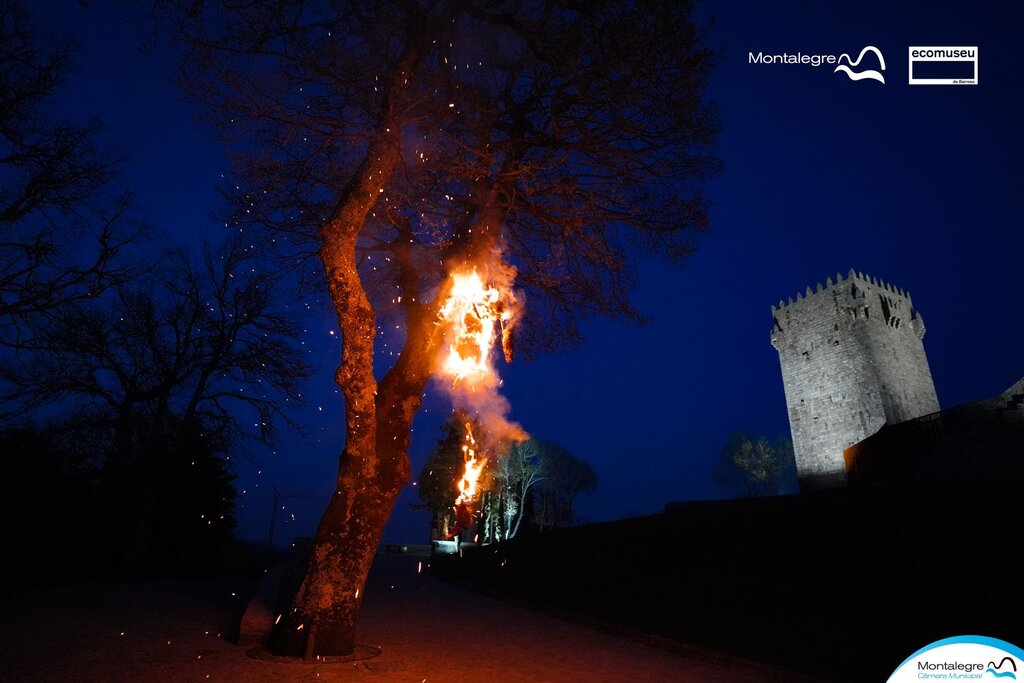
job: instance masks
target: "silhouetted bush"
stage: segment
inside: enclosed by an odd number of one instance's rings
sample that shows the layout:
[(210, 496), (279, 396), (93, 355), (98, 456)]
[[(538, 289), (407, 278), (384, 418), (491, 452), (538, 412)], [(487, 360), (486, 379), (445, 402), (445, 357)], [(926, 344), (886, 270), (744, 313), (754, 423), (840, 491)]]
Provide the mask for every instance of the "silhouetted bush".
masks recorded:
[(234, 500), (236, 495), (222, 449), (196, 426), (178, 424), (132, 432), (150, 434), (151, 439), (115, 449), (102, 432), (102, 424), (81, 416), (41, 427), (27, 425), (0, 432), (0, 457), (13, 485), (22, 489), (17, 495), (7, 497), (10, 538), (16, 560), (7, 568), (16, 578), (38, 581), (115, 573), (125, 578), (145, 574), (200, 570), (212, 566), (234, 530)]

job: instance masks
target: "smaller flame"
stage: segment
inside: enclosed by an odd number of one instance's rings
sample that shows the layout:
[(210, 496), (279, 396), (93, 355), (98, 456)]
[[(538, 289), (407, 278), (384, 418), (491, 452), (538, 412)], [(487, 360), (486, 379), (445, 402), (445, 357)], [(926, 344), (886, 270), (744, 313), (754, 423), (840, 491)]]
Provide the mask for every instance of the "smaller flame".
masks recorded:
[(471, 425), (467, 422), (465, 426), (466, 433), (465, 442), (462, 447), (464, 458), (464, 472), (457, 484), (459, 495), (455, 502), (455, 523), (449, 538), (457, 537), (462, 531), (470, 528), (473, 523), (473, 511), (472, 504), (478, 493), (480, 477), (486, 464), (486, 458), (478, 457), (478, 446), (472, 431)]
[(461, 479), (458, 483), (459, 495), (456, 501), (456, 505), (470, 505), (477, 496), (480, 476), (486, 464), (486, 458), (477, 458), (478, 448), (470, 423), (465, 423), (466, 435), (462, 450), (464, 455), (465, 469)]

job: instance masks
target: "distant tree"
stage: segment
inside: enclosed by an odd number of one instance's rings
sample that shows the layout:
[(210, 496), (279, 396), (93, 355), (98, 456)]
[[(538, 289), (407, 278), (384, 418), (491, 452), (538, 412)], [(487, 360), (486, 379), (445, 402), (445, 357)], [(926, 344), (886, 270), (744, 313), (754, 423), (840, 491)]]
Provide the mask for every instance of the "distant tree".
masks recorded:
[(542, 481), (537, 491), (534, 509), (534, 520), (540, 528), (565, 526), (573, 523), (573, 503), (580, 493), (592, 494), (596, 489), (598, 481), (597, 475), (589, 464), (575, 457), (564, 448), (554, 443), (544, 442), (541, 448), (541, 459)]
[[(24, 8), (13, 0), (0, 0), (0, 348), (0, 411), (15, 466), (32, 470), (35, 457), (41, 484), (67, 488), (68, 496), (48, 500), (51, 514), (36, 518), (88, 517), (65, 503), (81, 495), (106, 511), (102, 521), (120, 526), (126, 537), (114, 546), (138, 551), (126, 564), (138, 566), (159, 556), (175, 559), (207, 546), (205, 539), (224, 539), (233, 527), (231, 476), (225, 460), (230, 443), (241, 434), (271, 437), (276, 422), (289, 420), (284, 407), (299, 399), (299, 382), (309, 371), (295, 338), (301, 329), (280, 309), (270, 291), (280, 283), (263, 266), (256, 275), (252, 250), (235, 241), (197, 264), (182, 252), (167, 255), (159, 264), (145, 262), (136, 251), (146, 227), (134, 217), (129, 195), (115, 183), (119, 159), (97, 149), (98, 123), (60, 122), (53, 114), (58, 88), (69, 72), (72, 46), (62, 39), (42, 39)], [(43, 408), (56, 418), (31, 428), (16, 421)], [(69, 532), (71, 523), (55, 526)]]
[(791, 440), (781, 436), (771, 441), (763, 437), (755, 438), (747, 434), (738, 432), (732, 435), (720, 454), (715, 470), (715, 478), (718, 483), (729, 488), (738, 489), (748, 496), (759, 496), (783, 493), (791, 489), (791, 482), (795, 481), (795, 461)]
[[(500, 442), (481, 455), (487, 460), (479, 482), (479, 498), (473, 502), (482, 523), (479, 536), (486, 542), (506, 540), (515, 536), (523, 519), (529, 497), (537, 483), (541, 481), (540, 445), (536, 440), (531, 439), (518, 443)], [(454, 507), (458, 494), (457, 483), (464, 471), (465, 460), (462, 448), (465, 442), (465, 424), (470, 424), (479, 441), (489, 438), (482, 428), (462, 411), (456, 411), (442, 426), (443, 436), (429, 456), (416, 483), (421, 504), (415, 507), (428, 510), (433, 514), (435, 528), (439, 537), (446, 538), (450, 535), (454, 517)]]
[(16, 343), (26, 322), (33, 316), (67, 304), (92, 298), (139, 275), (143, 269), (138, 260), (127, 258), (127, 249), (142, 234), (144, 226), (132, 217), (130, 196), (113, 188), (113, 178), (117, 162), (95, 149), (96, 124), (76, 125), (53, 121), (49, 111), (55, 90), (69, 71), (71, 47), (66, 41), (38, 39), (28, 13), (13, 0), (0, 0), (0, 215), (0, 345)]
[[(269, 640), (274, 651), (296, 655), (337, 655), (352, 652), (361, 591), (395, 500), (409, 479), (409, 432), (434, 368), (445, 326), (436, 324), (451, 273), (503, 249), (530, 301), (530, 317), (522, 329), (532, 348), (578, 340), (577, 316), (592, 313), (637, 317), (628, 300), (637, 251), (643, 248), (678, 261), (690, 253), (692, 233), (705, 227), (707, 214), (701, 182), (718, 167), (710, 152), (718, 121), (703, 95), (713, 56), (702, 46), (691, 3), (666, 0), (643, 2), (528, 0), (522, 2), (377, 0), (232, 2), (225, 0), (163, 0), (188, 49), (182, 84), (204, 106), (233, 150), (231, 225), (289, 255), (314, 254), (342, 334), (341, 361), (334, 378), (344, 394), (346, 434), (334, 493), (317, 529), (306, 578)], [(385, 339), (394, 351), (390, 367), (375, 361)]]
[(300, 384), (310, 371), (298, 339), (301, 329), (273, 295), (274, 274), (253, 268), (251, 251), (236, 241), (219, 251), (207, 251), (198, 267), (183, 253), (167, 255), (160, 272), (124, 285), (96, 300), (71, 302), (46, 313), (0, 368), (12, 392), (5, 397), (8, 412), (27, 415), (44, 407), (73, 414), (65, 421), (77, 438), (92, 444), (125, 526), (125, 571), (136, 571), (163, 548), (171, 547), (176, 512), (192, 523), (201, 518), (205, 527), (192, 541), (201, 548), (200, 539), (231, 528), (231, 476), (222, 461), (231, 443), (241, 437), (272, 438), (278, 423), (291, 424), (288, 406), (301, 401)]

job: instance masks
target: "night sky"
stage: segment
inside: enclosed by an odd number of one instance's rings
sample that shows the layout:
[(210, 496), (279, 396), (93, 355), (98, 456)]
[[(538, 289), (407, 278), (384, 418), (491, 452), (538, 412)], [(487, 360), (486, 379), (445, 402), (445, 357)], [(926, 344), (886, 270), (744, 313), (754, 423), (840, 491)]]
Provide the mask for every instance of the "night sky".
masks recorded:
[[(1020, 301), (1024, 229), (1020, 161), (1024, 156), (1024, 70), (1021, 54), (1022, 3), (928, 3), (928, 9), (883, 2), (709, 2), (700, 13), (716, 17), (708, 42), (722, 52), (708, 92), (721, 109), (723, 128), (718, 147), (725, 171), (710, 184), (711, 231), (698, 240), (698, 252), (682, 270), (654, 260), (641, 262), (634, 303), (652, 322), (646, 326), (596, 319), (585, 321), (583, 346), (501, 368), (514, 417), (533, 435), (558, 442), (592, 464), (601, 479), (595, 496), (579, 499), (577, 512), (589, 522), (657, 511), (668, 501), (728, 496), (712, 482), (712, 465), (731, 432), (789, 433), (778, 356), (769, 343), (770, 305), (853, 267), (909, 290), (928, 327), (925, 346), (942, 407), (997, 395), (1024, 374), (1020, 352), (1024, 323)], [(212, 131), (194, 122), (197, 112), (170, 81), (176, 60), (166, 52), (139, 52), (149, 27), (143, 8), (110, 1), (79, 3), (33, 2), (35, 19), (50, 30), (71, 35), (79, 46), (73, 74), (60, 92), (62, 115), (79, 120), (97, 115), (106, 126), (102, 141), (129, 155), (124, 170), (144, 215), (173, 241), (193, 245), (224, 228), (210, 217), (220, 206), (216, 188), (224, 163)], [(318, 370), (299, 420), (308, 426), (308, 440), (288, 439), (272, 452), (257, 444), (236, 465), (241, 537), (266, 538), (272, 489), (316, 498), (285, 498), (276, 540), (311, 534), (333, 484), (343, 433), (341, 401), (329, 379), (339, 351), (331, 317), (325, 313), (311, 318), (307, 341)], [(908, 86), (907, 48), (911, 45), (978, 45), (979, 86)], [(748, 53), (857, 54), (866, 44), (879, 47), (886, 58), (885, 83), (851, 80), (827, 66), (748, 64)], [(448, 408), (442, 399), (430, 396), (416, 424), (411, 452), (414, 473), (419, 472)], [(427, 516), (408, 509), (416, 497), (412, 486), (400, 498), (384, 541), (427, 542)]]

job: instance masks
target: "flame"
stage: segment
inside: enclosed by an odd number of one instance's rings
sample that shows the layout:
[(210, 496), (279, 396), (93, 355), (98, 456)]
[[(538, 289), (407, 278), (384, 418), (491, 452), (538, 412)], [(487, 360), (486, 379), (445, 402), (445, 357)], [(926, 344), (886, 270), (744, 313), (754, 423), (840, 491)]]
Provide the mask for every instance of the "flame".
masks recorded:
[(475, 268), (471, 272), (452, 273), (451, 292), (440, 311), (441, 320), (452, 324), (448, 352), (441, 364), (441, 372), (452, 379), (453, 385), (463, 380), (474, 383), (497, 378), (490, 359), (495, 340), (496, 329), (500, 324), (503, 346), (506, 350), (506, 359), (510, 360), (510, 333), (512, 318), (511, 293), (486, 284)]
[[(498, 391), (500, 381), (492, 360), (492, 355), (499, 332), (506, 362), (511, 362), (511, 331), (517, 310), (517, 299), (511, 288), (516, 269), (498, 260), (478, 264), (484, 275), (475, 267), (450, 273), (449, 294), (439, 311), (438, 323), (445, 326), (446, 340), (438, 360), (438, 375), (449, 378), (454, 405), (475, 415), (489, 437), (522, 439), (526, 436), (521, 427), (507, 420), (508, 404)], [(480, 479), (487, 461), (469, 423), (465, 422), (465, 439), (463, 445), (464, 469), (457, 483), (459, 494), (455, 502), (454, 537), (473, 525), (473, 504), (480, 494)]]
[(477, 442), (473, 434), (471, 425), (467, 422), (465, 426), (465, 442), (462, 447), (464, 459), (464, 470), (461, 478), (457, 483), (459, 494), (454, 504), (455, 522), (449, 537), (455, 537), (472, 526), (474, 514), (473, 503), (479, 493), (479, 481), (486, 463), (486, 458), (478, 456), (479, 450)]
[(482, 457), (478, 458), (478, 446), (470, 425), (467, 421), (465, 425), (466, 435), (462, 450), (464, 455), (465, 469), (461, 479), (458, 483), (459, 495), (456, 501), (456, 505), (470, 505), (477, 495), (479, 486), (479, 480), (486, 463), (486, 458)]

